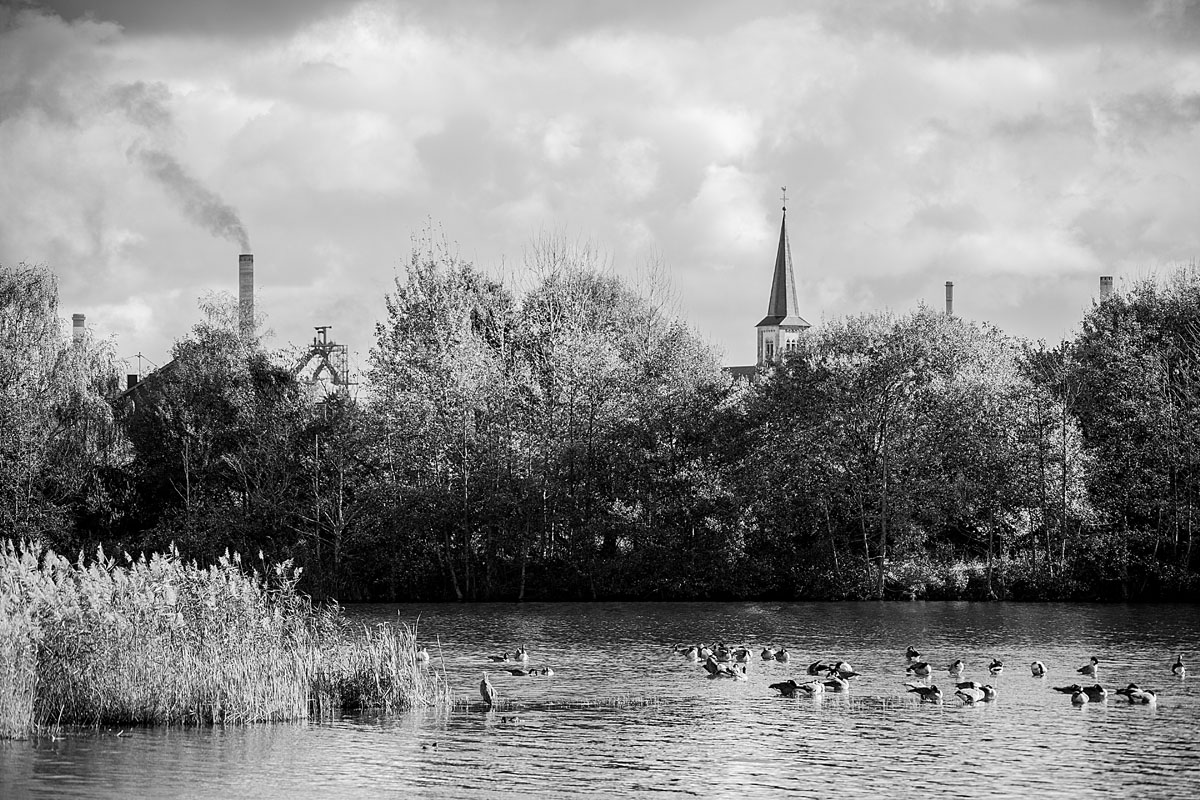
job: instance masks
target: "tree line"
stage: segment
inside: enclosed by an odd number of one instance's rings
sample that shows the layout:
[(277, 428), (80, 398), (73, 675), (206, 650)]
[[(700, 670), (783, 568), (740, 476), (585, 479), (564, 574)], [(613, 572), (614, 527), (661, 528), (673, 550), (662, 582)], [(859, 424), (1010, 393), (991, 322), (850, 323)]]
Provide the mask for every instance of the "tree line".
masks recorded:
[(293, 372), (294, 354), (273, 352), (239, 328), (233, 302), (208, 301), (204, 321), (175, 343), (171, 361), (133, 392), (123, 391), (111, 342), (62, 334), (53, 273), (42, 267), (0, 268), (0, 388), (0, 520), (8, 534), (67, 552), (166, 550), (211, 563), (228, 549), (302, 566), (304, 588), (318, 597), (358, 600), (432, 600), (839, 598), (1195, 599), (1198, 587), (1192, 528), (1200, 487), (1200, 273), (1189, 267), (1094, 303), (1071, 338), (1052, 347), (922, 307), (904, 314), (874, 313), (835, 319), (805, 333), (797, 350), (752, 382), (730, 379), (713, 349), (681, 319), (661, 264), (648, 263), (635, 280), (620, 280), (593, 248), (546, 236), (525, 253), (522, 285), (493, 279), (430, 236), (419, 242), (383, 305), (361, 394), (314, 398)]

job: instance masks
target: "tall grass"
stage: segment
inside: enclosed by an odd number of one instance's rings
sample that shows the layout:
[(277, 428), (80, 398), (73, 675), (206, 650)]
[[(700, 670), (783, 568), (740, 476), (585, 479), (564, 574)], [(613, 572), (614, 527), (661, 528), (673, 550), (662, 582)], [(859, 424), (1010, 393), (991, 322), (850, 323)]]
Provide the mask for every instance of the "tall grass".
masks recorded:
[(51, 551), (7, 541), (0, 548), (0, 737), (22, 737), (56, 724), (199, 724), (294, 720), (359, 708), (398, 710), (414, 706), (449, 706), (453, 700), (443, 678), (415, 661), (415, 633), (407, 627), (354, 628), (335, 606), (317, 608), (295, 590), (298, 573), (287, 564), (249, 570), (235, 553), (206, 568), (185, 561), (175, 552), (116, 561), (100, 552), (94, 559), (71, 561)]

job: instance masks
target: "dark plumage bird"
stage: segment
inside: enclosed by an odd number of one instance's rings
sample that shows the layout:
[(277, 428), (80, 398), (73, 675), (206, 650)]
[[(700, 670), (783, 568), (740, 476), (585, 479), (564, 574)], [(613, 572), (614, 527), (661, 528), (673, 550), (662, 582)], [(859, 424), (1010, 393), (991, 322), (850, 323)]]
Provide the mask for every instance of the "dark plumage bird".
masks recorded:
[(967, 681), (965, 682), (960, 682), (956, 684), (956, 689), (973, 689), (982, 691), (984, 687), (981, 683), (974, 681)]
[(1177, 657), (1177, 661), (1171, 667), (1173, 674), (1183, 678), (1186, 674), (1186, 667), (1183, 662), (1182, 653)]
[(504, 662), (508, 660), (509, 656), (507, 652), (499, 655), (489, 655), (488, 659), (493, 662)]
[(1031, 664), (1031, 675), (1034, 677), (1044, 677), (1046, 673), (1046, 670), (1043, 662), (1034, 660)]
[(510, 668), (505, 671), (514, 676), (527, 676), (533, 673), (523, 668)]
[(1004, 666), (1001, 660), (993, 658), (988, 667), (990, 673), (997, 676), (1003, 672)]
[(1125, 696), (1131, 704), (1152, 704), (1156, 703), (1156, 694), (1154, 691), (1140, 688), (1136, 683), (1130, 683), (1126, 688), (1116, 690), (1116, 694)]
[(973, 705), (984, 700), (985, 694), (982, 689), (978, 689), (971, 687), (966, 688), (961, 688), (956, 690), (955, 695), (962, 701), (964, 705)]
[(777, 662), (786, 663), (790, 661), (790, 655), (785, 648), (780, 648), (774, 655), (774, 657)]
[(836, 693), (844, 693), (849, 691), (849, 680), (834, 673), (831, 673), (827, 680), (823, 682), (825, 689)]
[(807, 674), (815, 676), (823, 674), (833, 670), (833, 667), (821, 661), (814, 661), (807, 668)]
[(919, 677), (928, 677), (932, 671), (931, 665), (927, 662), (917, 662), (910, 665), (906, 668), (906, 674), (910, 674)]
[(762, 660), (774, 660), (775, 650), (774, 648), (764, 648), (761, 652), (761, 656)]
[(845, 677), (858, 674), (848, 662), (841, 660), (832, 666), (829, 671), (837, 674), (842, 677)]
[(1098, 672), (1098, 659), (1094, 656), (1090, 658), (1089, 663), (1088, 663), (1077, 669), (1077, 673), (1083, 675), (1090, 677), (1096, 677)]
[(917, 694), (922, 702), (940, 702), (942, 698), (942, 692), (935, 684), (927, 687), (914, 684), (905, 684), (908, 692)]
[(911, 661), (918, 659), (922, 655), (911, 645), (906, 648), (906, 658)]
[(786, 681), (770, 684), (769, 688), (774, 689), (779, 691), (781, 696), (791, 698), (795, 696), (801, 685), (792, 679)]
[(949, 676), (961, 676), (965, 669), (965, 663), (960, 659), (956, 659), (955, 661), (948, 665), (947, 669)]
[(1053, 687), (1055, 691), (1067, 694), (1085, 693), (1092, 702), (1102, 702), (1106, 700), (1107, 696), (1107, 690), (1099, 683), (1086, 687), (1076, 683), (1069, 686), (1057, 687)]
[(1089, 703), (1089, 698), (1087, 694), (1081, 690), (1072, 694), (1071, 701), (1073, 705), (1084, 705)]
[(485, 671), (479, 686), (480, 694), (490, 709), (494, 705), (498, 695), (494, 687), (490, 682), (488, 678), (488, 673)]

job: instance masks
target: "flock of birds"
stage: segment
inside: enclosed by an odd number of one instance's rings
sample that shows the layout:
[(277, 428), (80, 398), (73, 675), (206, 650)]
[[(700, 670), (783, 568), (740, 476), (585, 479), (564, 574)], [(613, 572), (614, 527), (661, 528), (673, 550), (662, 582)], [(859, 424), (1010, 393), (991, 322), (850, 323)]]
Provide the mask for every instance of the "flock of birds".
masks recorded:
[[(990, 684), (961, 680), (967, 667), (962, 659), (956, 659), (943, 668), (921, 660), (921, 653), (910, 645), (905, 652), (907, 675), (927, 683), (905, 682), (906, 693), (916, 694), (921, 702), (940, 703), (944, 697), (942, 689), (929, 681), (936, 670), (944, 669), (954, 681), (954, 695), (965, 705), (990, 702), (996, 699), (996, 688)], [(802, 681), (791, 679), (769, 685), (785, 697), (810, 697), (827, 693), (845, 693), (849, 691), (851, 680), (861, 675), (845, 660), (818, 661), (808, 664), (806, 671), (809, 678)], [(687, 659), (701, 664), (711, 679), (727, 678), (745, 681), (752, 651), (743, 646), (729, 648), (722, 644), (711, 645), (690, 645), (676, 649)], [(1077, 683), (1052, 688), (1061, 693), (1069, 694), (1074, 705), (1106, 701), (1109, 691), (1098, 682), (1088, 686)], [(1127, 687), (1115, 689), (1114, 694), (1124, 696), (1132, 704), (1155, 704), (1157, 693), (1131, 682)], [(792, 658), (785, 648), (764, 648), (760, 654), (761, 660), (788, 663)], [(1099, 658), (1091, 657), (1087, 663), (1077, 669), (1078, 675), (1095, 680), (1099, 672)], [(1045, 663), (1035, 660), (1029, 666), (1033, 678), (1047, 677)], [(1171, 668), (1172, 673), (1181, 678), (1186, 675), (1186, 667), (1181, 653)], [(992, 659), (988, 666), (989, 675), (1003, 674), (1005, 666), (1000, 659)]]
[[(943, 699), (943, 690), (929, 681), (935, 672), (944, 669), (954, 681), (954, 696), (967, 706), (996, 700), (996, 688), (990, 684), (960, 680), (967, 668), (962, 659), (956, 659), (943, 668), (921, 659), (921, 653), (910, 645), (906, 651), (906, 675), (925, 682), (905, 682), (906, 693), (915, 694), (921, 702), (941, 703)], [(806, 667), (807, 679), (800, 681), (793, 679), (770, 684), (770, 688), (789, 698), (818, 696), (827, 693), (849, 693), (851, 679), (862, 676), (845, 660), (817, 660)], [(687, 660), (701, 664), (709, 679), (746, 680), (753, 652), (745, 646), (728, 647), (722, 643), (711, 645), (692, 645), (676, 648)], [(529, 668), (529, 652), (522, 646), (513, 651), (487, 657), (493, 663), (515, 665), (496, 668), (515, 676), (549, 676), (555, 674), (550, 667)], [(1074, 706), (1106, 701), (1109, 692), (1100, 682), (1088, 686), (1078, 683), (1053, 687), (1055, 691), (1070, 695)], [(1132, 704), (1153, 705), (1157, 700), (1157, 693), (1130, 682), (1126, 687), (1116, 689), (1113, 694), (1123, 696)], [(791, 654), (784, 648), (767, 647), (760, 652), (760, 660), (790, 664)], [(479, 686), (480, 695), (489, 708), (495, 705), (498, 695), (485, 670)], [(1075, 672), (1086, 679), (1097, 680), (1100, 668), (1099, 659), (1093, 656)], [(1043, 661), (1034, 660), (1029, 667), (1032, 678), (1046, 678), (1048, 673)], [(1180, 678), (1186, 676), (1186, 666), (1181, 653), (1171, 667), (1171, 673)], [(987, 667), (990, 675), (1001, 675), (1006, 667), (1001, 660), (993, 658)]]
[[(503, 667), (497, 667), (497, 671), (503, 671), (515, 676), (554, 676), (554, 670), (550, 667), (532, 668), (528, 666), (529, 654), (525, 646), (517, 647), (513, 652), (504, 652), (498, 655), (491, 655), (487, 657), (490, 662), (497, 664), (511, 663), (515, 666)], [(484, 671), (479, 687), (481, 696), (489, 708), (494, 705), (498, 696), (495, 688), (488, 678), (489, 672)]]

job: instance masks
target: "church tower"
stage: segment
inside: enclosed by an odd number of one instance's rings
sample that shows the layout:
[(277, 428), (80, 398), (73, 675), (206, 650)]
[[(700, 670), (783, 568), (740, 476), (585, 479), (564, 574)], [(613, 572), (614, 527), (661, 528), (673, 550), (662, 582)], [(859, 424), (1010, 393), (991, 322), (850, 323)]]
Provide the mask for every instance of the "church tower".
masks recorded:
[(783, 214), (776, 260), (766, 316), (757, 324), (757, 365), (761, 367), (781, 362), (784, 353), (794, 350), (803, 331), (811, 327), (809, 323), (797, 314), (797, 294), (793, 266), (786, 229), (786, 187), (784, 187)]

